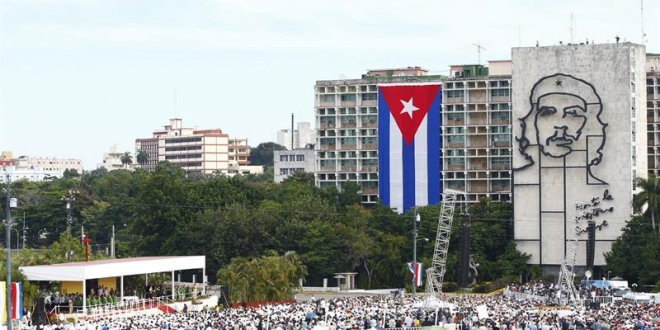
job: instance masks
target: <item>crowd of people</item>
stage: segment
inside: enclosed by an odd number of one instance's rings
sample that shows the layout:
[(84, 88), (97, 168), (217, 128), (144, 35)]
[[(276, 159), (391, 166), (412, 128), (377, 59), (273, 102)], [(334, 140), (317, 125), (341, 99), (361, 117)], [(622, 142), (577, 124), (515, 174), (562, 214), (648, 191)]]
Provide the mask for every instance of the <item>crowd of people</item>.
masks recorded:
[[(264, 330), (387, 329), (397, 328), (408, 329), (425, 326), (440, 325), (453, 330), (615, 330), (632, 329), (637, 330), (660, 329), (660, 304), (639, 304), (621, 301), (600, 305), (596, 309), (591, 306), (545, 307), (532, 300), (516, 300), (513, 296), (500, 295), (470, 295), (448, 296), (443, 299), (454, 307), (450, 309), (425, 309), (421, 307), (422, 296), (416, 298), (391, 295), (362, 296), (300, 301), (275, 305), (265, 305), (253, 308), (224, 308), (218, 309), (206, 308), (202, 311), (182, 311), (178, 313), (81, 320), (72, 323), (62, 322), (45, 326), (27, 325), (22, 329), (75, 330), (84, 329), (89, 330), (180, 329)], [(509, 288), (542, 294), (553, 294), (547, 283), (534, 283), (526, 286)]]

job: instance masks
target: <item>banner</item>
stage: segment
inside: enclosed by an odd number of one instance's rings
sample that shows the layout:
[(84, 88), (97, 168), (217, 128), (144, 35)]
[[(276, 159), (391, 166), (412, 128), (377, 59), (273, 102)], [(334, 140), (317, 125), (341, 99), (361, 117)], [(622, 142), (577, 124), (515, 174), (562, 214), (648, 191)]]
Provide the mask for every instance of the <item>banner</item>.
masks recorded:
[[(11, 294), (12, 308), (12, 319), (19, 319), (23, 317), (23, 288), (22, 283), (18, 282), (12, 282), (12, 290)], [(1, 280), (0, 285), (0, 305), (2, 318), (2, 322), (6, 323), (7, 319), (7, 306), (6, 308), (7, 297), (6, 282)]]
[(422, 285), (423, 271), (423, 264), (421, 263), (416, 263), (409, 262), (408, 265), (409, 271), (413, 274), (414, 278), (414, 282), (416, 286), (420, 286)]
[(439, 203), (441, 190), (440, 125), (441, 88), (440, 83), (424, 84), (379, 85), (378, 115), (379, 196), (382, 203), (402, 213), (416, 206), (433, 205)]

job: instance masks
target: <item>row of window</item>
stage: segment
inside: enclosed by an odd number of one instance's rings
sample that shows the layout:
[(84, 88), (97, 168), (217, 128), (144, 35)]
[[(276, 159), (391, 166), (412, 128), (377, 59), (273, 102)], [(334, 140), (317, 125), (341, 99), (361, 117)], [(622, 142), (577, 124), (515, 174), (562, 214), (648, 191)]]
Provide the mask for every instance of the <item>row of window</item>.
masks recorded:
[[(370, 101), (377, 100), (378, 96), (377, 93), (365, 93), (360, 95), (360, 99), (363, 101)], [(345, 101), (357, 101), (357, 94), (339, 94), (339, 100), (344, 102)], [(330, 102), (335, 102), (335, 94), (326, 94), (324, 95), (320, 95), (320, 101), (325, 103)]]
[(167, 144), (182, 143), (187, 143), (200, 142), (202, 141), (202, 137), (183, 137), (179, 138), (171, 138), (165, 139), (165, 143)]
[(305, 155), (280, 155), (280, 160), (281, 162), (285, 162), (290, 161), (290, 162), (297, 161), (305, 161)]
[(281, 168), (279, 174), (282, 175), (288, 175), (293, 174), (297, 172), (305, 172), (304, 168)]
[(202, 154), (184, 154), (180, 155), (166, 155), (165, 158), (167, 160), (183, 159), (198, 158), (202, 158)]
[(201, 150), (203, 146), (199, 145), (195, 145), (197, 146), (181, 146), (165, 147), (165, 151), (167, 152), (174, 151), (186, 151)]

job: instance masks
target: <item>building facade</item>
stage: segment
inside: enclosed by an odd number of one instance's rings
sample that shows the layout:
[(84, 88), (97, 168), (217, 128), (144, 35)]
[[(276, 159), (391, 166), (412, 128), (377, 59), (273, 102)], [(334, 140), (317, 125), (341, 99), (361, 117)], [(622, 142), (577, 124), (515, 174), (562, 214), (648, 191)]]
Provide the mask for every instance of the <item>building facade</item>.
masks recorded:
[(648, 163), (649, 173), (654, 173), (656, 177), (660, 176), (660, 54), (647, 54), (646, 61), (646, 94), (647, 98), (646, 103), (647, 115)]
[(121, 160), (125, 153), (118, 149), (117, 144), (110, 147), (108, 152), (103, 154), (103, 158), (102, 162), (97, 165), (97, 168), (104, 168), (109, 171), (119, 169), (132, 169), (135, 165), (136, 160), (133, 154), (129, 153), (132, 158), (132, 164), (126, 166), (122, 164)]
[(60, 168), (61, 169), (50, 169), (48, 170), (37, 167), (27, 167), (7, 166), (2, 168), (0, 172), (0, 183), (6, 183), (7, 175), (12, 183), (13, 182), (21, 180), (34, 181), (42, 181), (51, 179), (56, 178), (61, 178), (63, 175), (65, 170)]
[(276, 138), (276, 143), (285, 147), (289, 150), (297, 149), (302, 148), (306, 148), (308, 145), (316, 143), (316, 133), (309, 122), (297, 122), (297, 128), (293, 130), (293, 146), (291, 139), (292, 135), (291, 133), (291, 129), (283, 129), (278, 131)]
[(442, 174), (444, 188), (465, 192), (464, 195), (457, 196), (458, 202), (477, 202), (484, 197), (497, 201), (511, 201), (511, 195), (511, 65), (511, 61), (489, 61), (489, 66), (475, 65), (455, 65), (450, 67), (451, 76), (443, 82), (442, 127)]
[[(647, 177), (647, 138), (645, 134), (647, 115), (637, 110), (646, 108), (646, 59), (644, 46), (627, 43), (610, 44), (517, 48), (512, 49), (513, 111), (514, 125), (513, 172), (514, 238), (520, 251), (531, 255), (530, 263), (541, 265), (545, 272), (557, 273), (559, 265), (568, 257), (572, 239), (584, 242), (588, 239), (584, 229), (592, 220), (599, 229), (595, 235), (593, 266), (597, 267), (605, 264), (603, 253), (609, 250), (632, 214), (632, 199), (636, 191), (633, 181), (637, 177)], [(581, 267), (590, 265), (583, 245), (576, 252), (575, 265)]]
[(71, 170), (76, 170), (79, 175), (83, 173), (82, 159), (63, 159), (43, 157), (36, 157), (20, 156), (14, 160), (14, 164), (17, 168), (21, 169), (38, 168), (44, 171), (55, 171), (53, 172), (61, 171), (63, 172), (68, 169)]
[(399, 69), (370, 70), (359, 79), (345, 80), (318, 80), (315, 85), (315, 114), (317, 133), (315, 148), (315, 181), (317, 186), (324, 188), (334, 186), (341, 190), (344, 182), (351, 181), (356, 182), (361, 188), (363, 203), (370, 204), (376, 203), (378, 199), (378, 84), (387, 83), (426, 82), (439, 82), (443, 76), (428, 76), (426, 70), (416, 67)]
[(315, 169), (315, 150), (311, 149), (296, 149), (294, 150), (284, 150), (274, 151), (274, 178), (275, 182), (281, 182), (289, 176), (295, 173), (300, 172), (314, 173)]
[[(229, 135), (218, 129), (202, 129), (183, 127), (181, 118), (170, 119), (170, 123), (159, 130), (154, 131), (151, 138), (142, 138), (136, 139), (136, 150), (142, 150), (147, 152), (149, 160), (145, 168), (152, 169), (158, 161), (168, 161), (182, 167), (186, 172), (191, 173), (195, 172), (205, 174), (220, 173), (230, 175), (244, 172), (240, 169), (230, 168), (234, 163), (239, 166), (247, 166), (250, 162), (246, 159), (250, 152), (246, 139), (230, 139)], [(230, 154), (234, 159), (230, 161)]]

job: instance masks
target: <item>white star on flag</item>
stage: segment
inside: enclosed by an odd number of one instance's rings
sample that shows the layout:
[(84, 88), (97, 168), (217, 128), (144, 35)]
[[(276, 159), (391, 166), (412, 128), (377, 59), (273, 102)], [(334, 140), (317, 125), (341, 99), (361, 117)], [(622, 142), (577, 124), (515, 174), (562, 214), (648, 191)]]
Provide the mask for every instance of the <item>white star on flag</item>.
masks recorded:
[(411, 97), (409, 101), (400, 100), (403, 106), (403, 108), (400, 113), (400, 114), (407, 113), (410, 117), (412, 120), (413, 116), (413, 112), (419, 110), (419, 108), (415, 107), (413, 104), (413, 98)]

